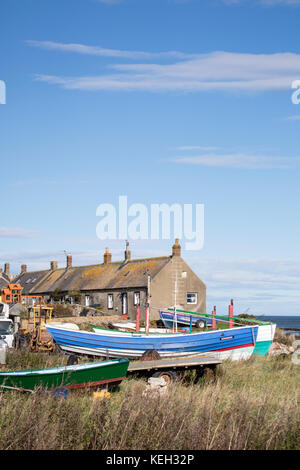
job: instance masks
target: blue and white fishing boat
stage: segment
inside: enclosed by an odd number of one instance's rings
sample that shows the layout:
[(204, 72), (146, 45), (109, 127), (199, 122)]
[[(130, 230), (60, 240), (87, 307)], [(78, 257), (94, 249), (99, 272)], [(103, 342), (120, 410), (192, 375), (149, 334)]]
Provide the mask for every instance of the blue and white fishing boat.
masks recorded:
[[(229, 323), (230, 320), (233, 325), (241, 325), (241, 322), (245, 321), (245, 324), (250, 324), (257, 327), (257, 334), (255, 347), (253, 353), (254, 355), (265, 356), (269, 350), (274, 338), (275, 333), (276, 329), (276, 324), (271, 322), (262, 321), (255, 319), (255, 320), (246, 318), (246, 319), (241, 318), (237, 317), (221, 316), (216, 315), (185, 311), (186, 310), (177, 310), (176, 315), (177, 316), (181, 314), (186, 314), (200, 318), (215, 318), (216, 323), (219, 321), (223, 323)], [(229, 330), (231, 331), (235, 331), (235, 327)], [(169, 311), (174, 315), (170, 307)]]
[(258, 326), (243, 326), (231, 329), (198, 332), (160, 333), (151, 333), (147, 334), (140, 332), (125, 332), (109, 329), (94, 327), (94, 332), (82, 331), (50, 324), (45, 325), (55, 342), (65, 351), (81, 354), (114, 358), (120, 358), (124, 357), (130, 359), (140, 358), (148, 350), (156, 350), (162, 358), (185, 357), (196, 355), (206, 355), (210, 354), (221, 360), (228, 359), (234, 360), (247, 359), (252, 355), (256, 342)]
[(254, 355), (265, 356), (269, 350), (273, 341), (275, 333), (276, 328), (276, 324), (272, 323), (267, 323), (263, 324), (259, 324), (258, 327), (258, 331), (256, 343), (253, 353)]
[(212, 326), (212, 318), (208, 317), (201, 317), (200, 315), (196, 315), (181, 313), (176, 312), (176, 319), (175, 317), (175, 312), (165, 311), (164, 310), (159, 312), (160, 314), (160, 318), (166, 328), (173, 328), (176, 321), (179, 326), (185, 326), (190, 327), (190, 326), (198, 328), (203, 328), (206, 326)]

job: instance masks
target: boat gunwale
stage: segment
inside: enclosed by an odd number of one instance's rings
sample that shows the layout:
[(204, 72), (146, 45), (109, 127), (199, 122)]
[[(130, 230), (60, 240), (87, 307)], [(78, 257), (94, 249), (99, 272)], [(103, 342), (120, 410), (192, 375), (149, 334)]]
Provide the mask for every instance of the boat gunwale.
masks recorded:
[[(234, 331), (243, 329), (248, 328), (253, 328), (261, 326), (259, 325), (244, 325), (238, 327), (223, 329), (205, 331), (191, 332), (187, 331), (183, 332), (157, 333), (151, 333), (151, 335), (155, 336), (159, 338), (164, 337), (168, 335), (176, 336), (177, 337), (181, 336), (186, 337), (194, 336), (208, 334), (214, 334), (222, 332)], [(123, 337), (125, 335), (136, 335), (128, 337), (149, 337), (150, 332), (148, 336), (145, 332), (125, 331), (120, 331), (102, 327), (92, 327), (98, 330), (114, 333), (112, 336), (117, 336), (119, 335)], [(44, 326), (54, 329), (76, 333), (89, 334), (95, 334), (95, 331), (91, 332), (92, 331), (80, 330), (73, 330), (66, 328), (56, 326), (52, 328), (50, 323)]]
[(123, 363), (128, 362), (128, 366), (130, 361), (125, 358), (120, 358), (118, 359), (112, 359), (108, 361), (99, 361), (92, 363), (78, 364), (63, 366), (58, 366), (50, 368), (42, 369), (26, 369), (15, 371), (8, 371), (0, 372), (0, 378), (7, 376), (24, 376), (29, 375), (29, 376), (51, 375), (69, 373), (82, 371), (92, 369), (102, 368), (113, 365), (117, 363)]

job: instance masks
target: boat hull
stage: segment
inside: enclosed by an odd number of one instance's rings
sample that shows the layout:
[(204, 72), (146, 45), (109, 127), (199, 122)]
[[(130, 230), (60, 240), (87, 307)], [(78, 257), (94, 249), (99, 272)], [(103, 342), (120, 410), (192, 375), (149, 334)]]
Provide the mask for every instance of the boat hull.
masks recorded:
[(28, 390), (32, 390), (37, 387), (51, 389), (63, 386), (70, 389), (89, 387), (95, 387), (111, 383), (118, 384), (126, 377), (129, 361), (125, 359), (119, 359), (121, 360), (101, 361), (101, 362), (59, 367), (37, 370), (25, 370), (10, 372), (4, 372), (0, 373), (0, 386), (19, 388)]
[[(197, 322), (197, 321), (201, 320), (205, 321), (207, 326), (211, 326), (212, 324), (212, 319), (208, 317), (206, 318), (202, 317), (198, 315), (191, 315), (180, 313), (176, 313), (177, 320), (177, 324), (181, 326), (190, 326), (190, 320), (191, 316), (192, 316), (192, 326), (195, 327)], [(174, 313), (162, 311), (160, 311), (160, 317), (166, 328), (173, 328), (175, 321), (175, 317)]]
[(194, 333), (162, 334), (151, 334), (148, 336), (142, 333), (122, 332), (114, 330), (98, 329), (95, 328), (94, 333), (83, 331), (68, 330), (64, 328), (52, 327), (50, 324), (45, 326), (55, 341), (65, 351), (104, 357), (125, 357), (131, 359), (139, 358), (148, 350), (156, 350), (162, 358), (173, 357), (186, 357), (194, 355), (206, 355), (210, 352), (215, 357), (219, 357), (222, 359), (246, 359), (250, 357), (254, 349), (257, 333), (257, 327), (241, 327), (230, 330), (219, 330), (207, 332)]
[(258, 326), (258, 331), (256, 343), (253, 353), (254, 355), (265, 356), (269, 350), (274, 338), (276, 328), (276, 324), (270, 324), (266, 325), (262, 325)]

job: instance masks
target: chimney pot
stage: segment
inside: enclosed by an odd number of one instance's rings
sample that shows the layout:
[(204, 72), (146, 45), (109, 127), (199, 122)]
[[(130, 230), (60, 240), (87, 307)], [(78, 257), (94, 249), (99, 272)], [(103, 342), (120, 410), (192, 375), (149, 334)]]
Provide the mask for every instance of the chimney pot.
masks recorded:
[(27, 265), (26, 264), (22, 264), (21, 267), (21, 273), (25, 273), (27, 270)]
[(131, 252), (129, 248), (129, 243), (130, 242), (126, 241), (126, 248), (124, 253), (125, 255), (125, 261), (127, 261), (131, 259)]
[(67, 256), (67, 268), (72, 267), (72, 256), (73, 255), (69, 254)]
[(176, 237), (174, 245), (172, 247), (172, 256), (181, 256), (181, 245), (179, 243), (179, 239), (177, 238)]
[(112, 254), (109, 252), (109, 248), (107, 246), (104, 254), (104, 264), (108, 264), (111, 263), (112, 258)]
[(52, 271), (56, 270), (58, 266), (58, 262), (56, 261), (51, 261), (50, 266), (50, 267)]
[(9, 263), (5, 263), (4, 268), (4, 273), (8, 276), (10, 276), (10, 265)]

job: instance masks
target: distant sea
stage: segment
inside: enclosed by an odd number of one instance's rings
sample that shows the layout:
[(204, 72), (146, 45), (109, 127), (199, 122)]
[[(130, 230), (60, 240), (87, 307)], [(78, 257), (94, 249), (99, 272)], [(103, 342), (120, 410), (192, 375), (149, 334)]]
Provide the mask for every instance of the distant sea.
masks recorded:
[[(276, 323), (277, 326), (282, 329), (285, 330), (285, 328), (295, 328), (300, 329), (300, 316), (270, 316), (265, 315), (261, 316), (257, 316), (258, 319), (264, 321), (270, 321)], [(294, 331), (294, 333), (300, 335), (300, 331)], [(293, 331), (291, 330), (287, 330), (288, 333), (293, 333)]]

